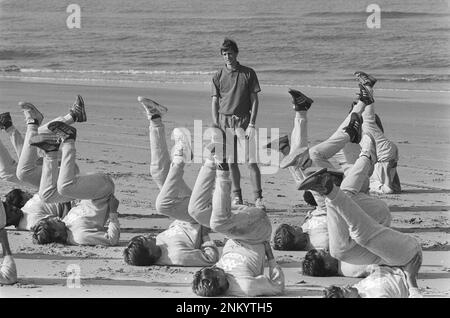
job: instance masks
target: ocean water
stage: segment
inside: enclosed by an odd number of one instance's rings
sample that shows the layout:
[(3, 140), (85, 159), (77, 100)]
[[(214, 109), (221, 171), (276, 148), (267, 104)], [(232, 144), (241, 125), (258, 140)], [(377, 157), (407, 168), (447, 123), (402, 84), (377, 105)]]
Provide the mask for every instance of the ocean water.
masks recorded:
[[(373, 0), (369, 1), (353, 0), (269, 0), (135, 0), (131, 1), (115, 0), (0, 0), (0, 77), (15, 78), (21, 77), (32, 78), (155, 82), (209, 82), (213, 74), (222, 64), (219, 47), (225, 35), (235, 39), (240, 49), (239, 62), (255, 69), (262, 85), (345, 87), (356, 87), (352, 75), (355, 70), (364, 70), (373, 74), (379, 79), (376, 87), (387, 89), (450, 91), (450, 16), (449, 1), (428, 0)], [(67, 5), (77, 3), (81, 9), (81, 29), (69, 29), (66, 25)], [(367, 5), (375, 3), (380, 7), (381, 25), (379, 29), (368, 29), (366, 21), (370, 14), (366, 12)]]

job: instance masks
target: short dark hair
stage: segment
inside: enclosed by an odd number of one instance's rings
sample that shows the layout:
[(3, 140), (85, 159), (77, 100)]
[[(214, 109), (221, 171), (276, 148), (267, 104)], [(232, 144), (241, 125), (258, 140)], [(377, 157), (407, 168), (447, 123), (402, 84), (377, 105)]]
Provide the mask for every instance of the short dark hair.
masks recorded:
[(333, 275), (337, 274), (327, 268), (326, 268), (324, 259), (319, 253), (318, 249), (310, 249), (306, 254), (304, 259), (302, 263), (302, 268), (304, 276), (305, 275), (319, 277), (335, 276)]
[(220, 286), (219, 279), (214, 275), (216, 271), (213, 271), (214, 266), (212, 267), (205, 267), (195, 273), (192, 284), (192, 289), (195, 294), (200, 296), (207, 297), (213, 297), (223, 295), (228, 290), (229, 286), (228, 280), (226, 286)]
[(288, 224), (281, 224), (276, 230), (273, 239), (274, 245), (274, 249), (277, 250), (293, 250), (295, 237), (293, 233), (291, 232), (294, 230), (292, 226)]
[(25, 193), (23, 190), (16, 188), (7, 193), (5, 197), (5, 202), (16, 207), (20, 209), (24, 206), (26, 202), (25, 199)]
[(155, 255), (151, 255), (147, 247), (145, 247), (144, 243), (147, 238), (143, 235), (139, 235), (132, 238), (123, 252), (124, 260), (127, 264), (137, 266), (149, 266), (154, 264), (158, 259)]
[(317, 206), (317, 203), (311, 191), (308, 190), (304, 192), (303, 197), (304, 201), (308, 204), (312, 206)]
[(229, 38), (225, 38), (221, 46), (220, 51), (222, 53), (224, 52), (222, 51), (230, 50), (234, 51), (236, 53), (240, 52), (239, 51), (238, 47), (236, 43), (236, 42)]
[(345, 298), (344, 295), (343, 291), (341, 287), (335, 285), (331, 285), (324, 290), (324, 298)]
[(41, 244), (58, 243), (64, 244), (67, 242), (61, 237), (55, 237), (55, 232), (52, 227), (51, 222), (52, 218), (41, 219), (36, 225), (33, 226), (31, 230), (33, 231), (32, 238), (33, 243), (36, 244), (43, 245)]

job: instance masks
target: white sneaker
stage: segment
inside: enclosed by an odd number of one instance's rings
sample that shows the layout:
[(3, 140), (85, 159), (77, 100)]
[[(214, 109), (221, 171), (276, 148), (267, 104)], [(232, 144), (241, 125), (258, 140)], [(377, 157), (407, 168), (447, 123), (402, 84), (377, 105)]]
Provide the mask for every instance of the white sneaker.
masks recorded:
[(35, 124), (41, 125), (42, 122), (44, 117), (42, 113), (32, 104), (28, 102), (19, 102), (19, 106), (24, 112), (26, 122), (34, 120), (38, 122)]
[(189, 131), (185, 128), (175, 128), (172, 133), (172, 137), (170, 137), (174, 140), (175, 144), (172, 153), (172, 160), (176, 157), (182, 157), (184, 162), (190, 162), (193, 158), (190, 135)]
[(162, 115), (168, 112), (168, 108), (148, 98), (143, 97), (139, 95), (137, 99), (139, 103), (140, 102), (146, 112), (148, 119), (150, 120), (152, 116), (157, 115), (163, 116)]
[(266, 209), (266, 207), (264, 203), (263, 198), (257, 198), (255, 202), (255, 207), (261, 209), (265, 211)]
[(243, 200), (237, 196), (238, 197), (234, 197), (231, 204), (233, 206), (238, 206), (243, 205)]

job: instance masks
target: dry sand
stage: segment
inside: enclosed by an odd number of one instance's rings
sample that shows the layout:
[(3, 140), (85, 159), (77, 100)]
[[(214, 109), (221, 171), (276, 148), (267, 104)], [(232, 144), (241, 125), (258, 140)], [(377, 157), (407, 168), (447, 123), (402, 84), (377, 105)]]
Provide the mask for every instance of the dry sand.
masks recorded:
[[(112, 175), (116, 184), (116, 195), (121, 203), (119, 209), (122, 232), (119, 247), (78, 247), (57, 245), (39, 246), (32, 244), (30, 233), (9, 229), (8, 234), (18, 269), (19, 282), (12, 286), (0, 286), (0, 297), (195, 297), (189, 286), (196, 268), (170, 267), (130, 267), (122, 261), (122, 251), (126, 243), (132, 236), (142, 233), (158, 233), (168, 226), (169, 219), (155, 213), (154, 204), (158, 192), (149, 171), (148, 123), (136, 100), (137, 95), (150, 97), (169, 107), (169, 112), (164, 119), (168, 136), (174, 127), (183, 126), (192, 130), (194, 120), (203, 120), (205, 128), (210, 122), (210, 107), (209, 86), (202, 84), (152, 84), (148, 86), (125, 83), (114, 86), (109, 83), (50, 83), (2, 80), (0, 84), (1, 112), (10, 111), (16, 125), (21, 131), (25, 130), (22, 113), (17, 106), (18, 101), (29, 101), (38, 106), (48, 119), (65, 114), (77, 94), (82, 94), (87, 105), (88, 123), (78, 124), (77, 157), (83, 172), (106, 172)], [(376, 93), (376, 106), (385, 128), (387, 136), (397, 144), (400, 150), (399, 173), (403, 188), (403, 194), (381, 196), (390, 206), (393, 217), (392, 227), (411, 234), (421, 242), (424, 250), (424, 261), (419, 276), (419, 283), (426, 297), (450, 297), (450, 220), (449, 216), (450, 170), (450, 94), (439, 92), (411, 92), (379, 89)], [(309, 142), (315, 144), (328, 137), (346, 115), (355, 90), (310, 88), (298, 86), (316, 101), (309, 113)], [(263, 191), (273, 226), (286, 222), (300, 224), (308, 209), (294, 188), (288, 172), (280, 170), (275, 174), (263, 175)], [(338, 277), (328, 278), (314, 278), (300, 275), (300, 262), (305, 252), (274, 252), (286, 275), (286, 289), (288, 297), (321, 297), (323, 288), (331, 283), (340, 284), (355, 283), (358, 279)], [(280, 127), (280, 133), (289, 133), (292, 126), (292, 114), (286, 87), (263, 87), (260, 96), (260, 109), (257, 122), (258, 127)], [(71, 264), (79, 265), (81, 272), (81, 288), (67, 288), (67, 280)], [(242, 186), (245, 200), (252, 199), (247, 167), (242, 167)], [(190, 164), (185, 168), (187, 184), (193, 186), (200, 164)], [(14, 186), (1, 181), (0, 193), (4, 194)], [(5, 134), (1, 134), (0, 138), (8, 145)], [(220, 235), (214, 234), (214, 239), (223, 240)]]

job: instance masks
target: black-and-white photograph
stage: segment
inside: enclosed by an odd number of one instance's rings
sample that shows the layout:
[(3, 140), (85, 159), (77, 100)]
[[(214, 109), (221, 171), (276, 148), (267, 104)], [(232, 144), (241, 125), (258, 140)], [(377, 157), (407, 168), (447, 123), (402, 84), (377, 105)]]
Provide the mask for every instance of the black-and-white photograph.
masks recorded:
[(450, 0), (227, 0), (0, 0), (0, 298), (140, 298), (177, 299), (168, 312), (210, 314), (214, 312), (280, 312), (277, 298), (450, 298)]

